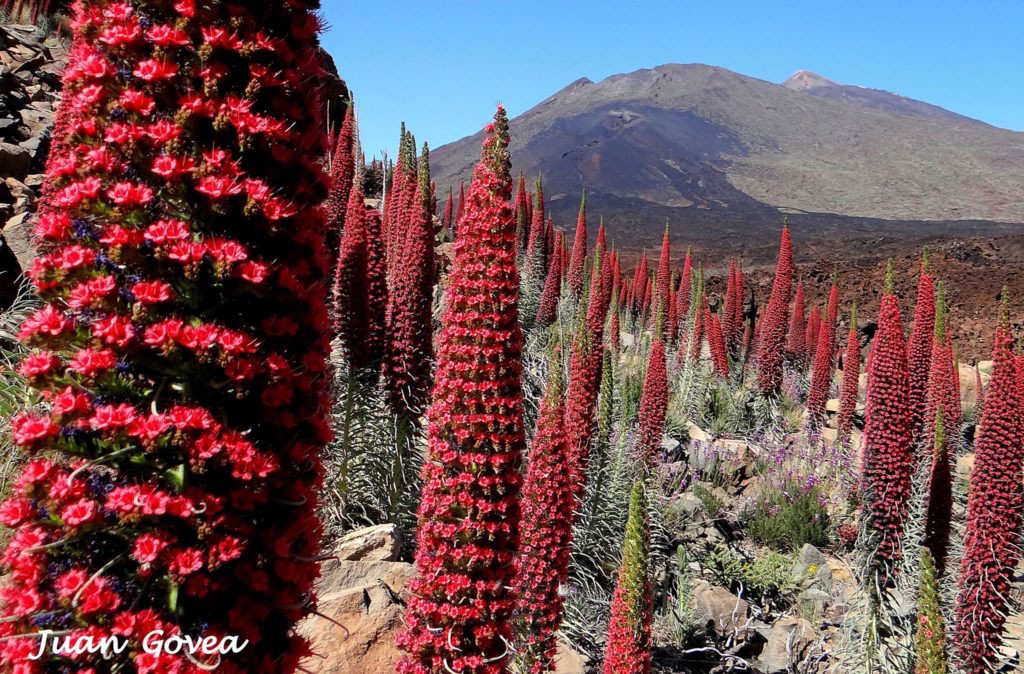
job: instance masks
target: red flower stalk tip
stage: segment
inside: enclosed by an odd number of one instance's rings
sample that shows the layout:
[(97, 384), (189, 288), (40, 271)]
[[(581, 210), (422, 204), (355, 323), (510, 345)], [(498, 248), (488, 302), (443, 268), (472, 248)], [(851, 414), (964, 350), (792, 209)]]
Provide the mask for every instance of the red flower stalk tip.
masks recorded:
[(568, 267), (568, 283), (571, 291), (575, 297), (579, 297), (582, 291), (584, 280), (584, 269), (587, 253), (587, 239), (588, 241), (586, 214), (586, 192), (584, 191), (581, 201), (570, 260)]

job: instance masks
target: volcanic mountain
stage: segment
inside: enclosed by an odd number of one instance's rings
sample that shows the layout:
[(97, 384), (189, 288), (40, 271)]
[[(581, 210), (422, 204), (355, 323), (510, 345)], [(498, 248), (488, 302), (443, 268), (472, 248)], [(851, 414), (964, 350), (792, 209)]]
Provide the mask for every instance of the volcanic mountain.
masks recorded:
[[(584, 189), (592, 216), (603, 215), (612, 235), (626, 249), (655, 245), (666, 220), (680, 236), (702, 247), (744, 246), (769, 250), (784, 214), (793, 222), (795, 236), (818, 243), (830, 239), (922, 239), (955, 232), (960, 236), (1005, 233), (1024, 220), (1024, 134), (994, 127), (929, 104), (879, 90), (840, 84), (803, 70), (779, 85), (712, 66), (671, 64), (613, 76), (598, 82), (579, 79), (511, 121), (513, 169), (530, 177), (541, 175), (556, 223), (568, 229)], [(441, 191), (469, 180), (483, 132), (431, 151), (431, 165)]]

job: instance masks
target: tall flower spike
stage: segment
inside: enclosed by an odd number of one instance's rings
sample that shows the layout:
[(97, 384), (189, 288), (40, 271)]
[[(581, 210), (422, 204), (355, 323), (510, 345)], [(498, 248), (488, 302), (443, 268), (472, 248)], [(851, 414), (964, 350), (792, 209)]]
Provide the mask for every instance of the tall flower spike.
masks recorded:
[(331, 186), (329, 196), (324, 205), (327, 212), (329, 231), (334, 231), (335, 241), (344, 224), (355, 173), (355, 132), (354, 103), (349, 103), (333, 153), (331, 163)]
[(408, 217), (403, 219), (408, 226), (402, 237), (395, 237), (388, 254), (389, 262), (395, 252), (395, 257), (388, 281), (388, 302), (385, 319), (387, 336), (383, 374), (385, 386), (394, 413), (414, 422), (425, 408), (430, 387), (431, 364), (433, 359), (432, 333), (433, 267), (433, 233), (420, 204), (418, 188), (408, 201), (404, 210)]
[(926, 411), (929, 419), (923, 436), (931, 445), (933, 436), (936, 410), (942, 411), (947, 436), (951, 439), (954, 455), (958, 446), (962, 421), (961, 401), (956, 384), (959, 378), (951, 346), (948, 341), (948, 318), (944, 287), (940, 281), (936, 291), (935, 316), (935, 326), (929, 370)]
[(840, 404), (836, 422), (837, 426), (837, 435), (840, 442), (844, 444), (848, 442), (853, 426), (853, 419), (857, 402), (859, 387), (860, 363), (860, 347), (857, 323), (857, 312), (855, 304), (851, 311), (846, 348), (843, 360), (843, 369), (840, 393)]
[[(688, 246), (686, 255), (684, 259), (679, 285), (676, 296), (676, 310), (679, 327), (685, 326), (685, 322), (684, 318), (689, 316), (691, 307), (692, 297), (692, 278), (693, 274), (692, 265), (692, 257), (691, 248)], [(683, 339), (683, 335), (678, 335), (676, 339)]]
[(815, 305), (811, 310), (807, 322), (805, 330), (805, 342), (809, 348), (813, 348), (816, 356), (819, 333), (822, 325), (822, 320), (819, 306)]
[(516, 575), (513, 592), (517, 602), (516, 616), (521, 637), (518, 657), (522, 671), (540, 674), (552, 671), (557, 648), (556, 633), (561, 625), (563, 600), (560, 588), (567, 582), (571, 547), (574, 503), (572, 486), (569, 481), (567, 442), (564, 425), (561, 373), (562, 367), (556, 352), (549, 368), (550, 376), (537, 421), (537, 427), (531, 447), (522, 496), (521, 544), (516, 559)]
[(351, 368), (365, 368), (370, 364), (367, 351), (368, 320), (370, 313), (367, 283), (368, 277), (368, 259), (366, 227), (366, 211), (361, 187), (357, 185), (351, 192), (346, 219), (347, 224), (343, 232), (334, 283), (334, 328), (344, 347)]
[(525, 177), (520, 173), (515, 203), (515, 213), (517, 233), (517, 245), (520, 255), (524, 253), (529, 233), (531, 218), (529, 210), (529, 199), (526, 187)]
[(705, 322), (707, 326), (706, 333), (713, 366), (716, 374), (724, 379), (729, 377), (729, 366), (726, 343), (718, 315), (711, 312), (705, 299), (704, 309)]
[(935, 290), (932, 278), (928, 272), (927, 251), (922, 260), (913, 323), (908, 345), (908, 365), (910, 374), (907, 404), (911, 411), (912, 439), (916, 446), (923, 441), (925, 429), (929, 422), (927, 418), (927, 397), (929, 381), (929, 374), (935, 326)]
[[(23, 324), (20, 334), (37, 366), (25, 375), (48, 408), (13, 418), (14, 440), (31, 455), (2, 509), (2, 522), (16, 529), (2, 556), (6, 581), (0, 596), (0, 671), (199, 671), (182, 653), (144, 653), (142, 636), (160, 630), (218, 639), (234, 634), (245, 649), (220, 656), (219, 673), (295, 671), (309, 647), (293, 628), (312, 608), (321, 530), (315, 515), (322, 474), (318, 456), (331, 434), (327, 423), (330, 274), (322, 206), (329, 184), (321, 162), (325, 154), (314, 2), (213, 3), (135, 2), (76, 3), (73, 56), (65, 73), (58, 125), (37, 228), (39, 255), (31, 275), (43, 306)], [(80, 653), (71, 661), (48, 652), (33, 662), (38, 640), (14, 638), (52, 628), (106, 641), (116, 630), (126, 648), (117, 653)], [(217, 76), (238, 70), (244, 77)], [(115, 45), (110, 36), (129, 36)]]
[(921, 577), (919, 587), (917, 613), (917, 623), (914, 636), (915, 674), (948, 674), (949, 670), (946, 646), (946, 633), (939, 591), (939, 580), (941, 573), (937, 571), (932, 555), (925, 547), (921, 552)]
[(935, 413), (936, 417), (933, 423), (933, 447), (929, 480), (925, 528), (924, 546), (929, 550), (940, 576), (944, 574), (950, 538), (953, 503), (951, 458), (944, 420), (943, 412), (940, 407)]
[(556, 318), (562, 283), (562, 236), (560, 231), (557, 235), (558, 242), (555, 247), (553, 259), (548, 271), (536, 317), (535, 325), (539, 327), (545, 327), (552, 324)]
[(671, 278), (671, 248), (668, 222), (666, 222), (656, 275), (654, 298), (655, 323), (661, 323), (661, 333), (656, 337), (666, 341), (666, 329), (668, 325), (668, 304), (671, 300), (670, 290)]
[(776, 395), (780, 392), (782, 381), (782, 363), (787, 327), (787, 318), (793, 271), (790, 231), (787, 224), (783, 228), (775, 275), (767, 308), (757, 339), (757, 372), (759, 389), (765, 394)]
[(653, 593), (649, 577), (650, 533), (646, 498), (642, 479), (638, 479), (634, 484), (631, 495), (621, 563), (617, 582), (613, 597), (604, 660), (602, 670), (603, 674), (649, 674), (652, 668), (651, 641), (651, 629)]
[[(863, 452), (862, 482), (863, 500), (869, 519), (869, 524), (877, 540), (874, 555), (875, 562), (891, 564), (900, 557), (905, 518), (907, 513), (913, 460), (910, 442), (910, 414), (906, 405), (908, 382), (906, 346), (901, 321), (898, 299), (893, 293), (892, 264), (890, 260), (885, 293), (882, 297), (877, 327), (868, 366), (868, 382)], [(887, 577), (889, 570), (881, 569), (882, 577)]]
[(817, 344), (811, 344), (805, 341), (807, 337), (806, 330), (805, 301), (804, 286), (802, 281), (798, 281), (796, 288), (794, 302), (789, 324), (789, 328), (786, 343), (786, 353), (790, 361), (802, 373), (807, 367), (809, 361), (808, 350), (815, 348)]
[(568, 283), (571, 291), (576, 298), (580, 297), (584, 282), (584, 269), (587, 253), (587, 246), (586, 191), (584, 190), (580, 206), (575, 233), (570, 261), (568, 267)]
[(438, 367), (428, 419), (429, 460), (425, 463), (416, 555), (417, 578), (411, 582), (403, 632), (397, 641), (406, 654), (397, 667), (400, 674), (426, 674), (448, 670), (476, 674), (499, 674), (507, 671), (514, 598), (509, 588), (514, 579), (514, 557), (518, 544), (520, 464), (525, 441), (521, 379), (523, 338), (518, 319), (518, 274), (516, 264), (515, 225), (505, 182), (490, 168), (485, 140), (483, 158), (475, 170), (457, 240), (438, 345)]
[(1013, 344), (1006, 307), (1006, 293), (1004, 289), (1002, 314), (995, 338), (993, 371), (975, 445), (975, 464), (972, 471), (968, 496), (966, 531), (964, 538), (955, 615), (955, 645), (963, 670), (969, 674), (979, 674), (992, 671), (998, 662), (1015, 570), (1021, 558), (1020, 533), (1024, 511), (1024, 482), (1020, 479), (1024, 466), (1024, 442), (1021, 412), (1021, 393), (1012, 350)]
[(640, 315), (643, 311), (644, 293), (648, 283), (649, 269), (646, 249), (644, 250), (637, 266), (634, 271), (634, 276), (632, 285), (634, 302), (631, 308), (634, 315)]
[(442, 223), (445, 228), (453, 232), (453, 219), (454, 215), (453, 208), (453, 196), (451, 188), (449, 188), (443, 211), (442, 219)]
[(835, 369), (835, 359), (837, 352), (835, 345), (835, 321), (828, 321), (828, 310), (825, 322), (819, 327), (818, 341), (815, 349), (811, 383), (807, 403), (807, 408), (810, 422), (813, 427), (818, 427), (824, 422), (827, 402)]
[(381, 214), (378, 209), (367, 207), (365, 211), (365, 227), (367, 259), (366, 267), (367, 271), (366, 283), (367, 293), (367, 332), (365, 336), (365, 349), (368, 362), (377, 363), (383, 361), (386, 344), (386, 309), (388, 302), (387, 261), (382, 232)]
[(645, 466), (652, 466), (659, 456), (661, 448), (668, 403), (668, 393), (667, 376), (664, 347), (660, 339), (656, 338), (652, 345), (645, 375), (639, 410), (638, 422), (637, 455)]
[(603, 333), (606, 313), (603, 309), (600, 257), (595, 253), (595, 265), (592, 270), (589, 299), (585, 315), (581, 304), (570, 363), (570, 374), (565, 417), (565, 426), (569, 440), (570, 472), (576, 500), (581, 499), (584, 491), (594, 428), (594, 416), (600, 384), (603, 353)]

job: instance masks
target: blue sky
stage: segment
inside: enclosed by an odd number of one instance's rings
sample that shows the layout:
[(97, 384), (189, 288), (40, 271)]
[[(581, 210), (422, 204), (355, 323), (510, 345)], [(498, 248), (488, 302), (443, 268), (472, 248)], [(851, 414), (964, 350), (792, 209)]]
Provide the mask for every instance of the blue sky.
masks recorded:
[(778, 83), (800, 68), (811, 70), (837, 81), (891, 90), (1006, 128), (1024, 131), (1024, 51), (1020, 47), (1024, 2), (1013, 0), (848, 1), (658, 0), (564, 0), (497, 2), (490, 0), (324, 0), (325, 16), (331, 28), (323, 40), (356, 96), (364, 150), (369, 156), (394, 147), (402, 120), (418, 138), (436, 147), (474, 132), (486, 123), (499, 99), (515, 117), (580, 76), (596, 81), (613, 74), (669, 63), (707, 63)]

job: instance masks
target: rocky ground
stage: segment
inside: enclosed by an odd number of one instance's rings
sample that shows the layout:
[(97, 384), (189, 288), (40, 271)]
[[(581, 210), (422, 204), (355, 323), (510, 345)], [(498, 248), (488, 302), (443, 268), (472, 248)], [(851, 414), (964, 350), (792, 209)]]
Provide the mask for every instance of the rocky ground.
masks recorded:
[[(766, 674), (844, 672), (840, 657), (851, 614), (855, 616), (862, 598), (849, 541), (837, 540), (817, 548), (809, 543), (783, 554), (753, 542), (744, 527), (744, 511), (773, 487), (763, 466), (779, 448), (756, 439), (719, 436), (692, 424), (663, 438), (664, 449), (673, 462), (663, 467), (665, 474), (703, 475), (669, 500), (678, 519), (666, 523), (668, 549), (680, 549), (688, 583), (675, 619), (661, 611), (655, 621), (655, 672), (698, 674), (717, 672), (744, 671)], [(401, 655), (393, 641), (401, 627), (408, 582), (415, 574), (413, 565), (398, 560), (402, 542), (394, 525), (386, 524), (347, 533), (334, 544), (318, 587), (320, 615), (306, 620), (301, 631), (311, 638), (315, 654), (303, 666), (317, 674), (349, 674), (391, 671)], [(564, 641), (560, 645), (557, 673), (563, 674), (594, 674), (596, 663)], [(1004, 650), (1009, 663), (1019, 663), (1024, 647), (1024, 616), (1015, 616), (1008, 628), (1008, 640)], [(730, 575), (730, 558), (746, 565), (764, 559), (776, 560), (767, 580)], [(963, 408), (973, 410), (978, 399), (974, 369), (964, 365), (960, 373)], [(967, 481), (974, 459), (969, 453), (957, 461), (958, 480)], [(791, 448), (807, 441), (796, 433), (783, 439)], [(710, 456), (717, 463), (717, 479), (708, 480)], [(982, 381), (987, 382), (991, 362), (981, 362)], [(770, 589), (746, 587), (756, 579)], [(824, 429), (825, 440), (834, 439), (834, 429)], [(827, 405), (832, 413), (839, 407), (837, 399)], [(859, 447), (859, 432), (854, 432), (853, 447)]]
[(61, 76), (68, 59), (67, 42), (54, 36), (48, 36), (35, 26), (1, 25), (0, 30), (0, 180), (0, 303), (0, 307), (8, 305), (15, 293), (20, 272), (30, 264), (34, 254), (27, 222), (43, 181), (43, 171), (56, 109), (60, 97)]

